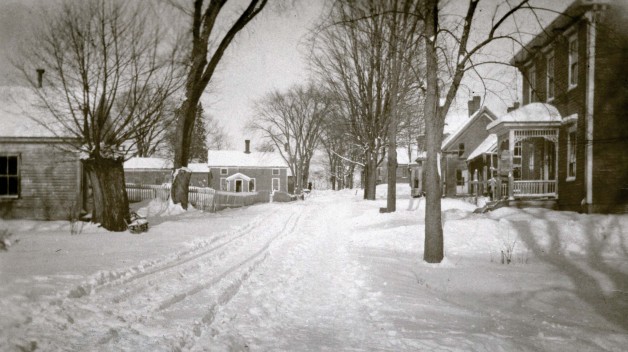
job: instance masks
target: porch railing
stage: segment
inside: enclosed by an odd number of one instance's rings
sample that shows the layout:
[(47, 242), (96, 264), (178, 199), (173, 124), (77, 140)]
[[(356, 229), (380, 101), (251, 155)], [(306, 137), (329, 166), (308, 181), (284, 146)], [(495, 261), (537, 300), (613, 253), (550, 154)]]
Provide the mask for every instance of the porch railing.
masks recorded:
[(556, 195), (556, 180), (521, 180), (519, 181), (514, 181), (513, 186), (513, 196), (552, 196)]

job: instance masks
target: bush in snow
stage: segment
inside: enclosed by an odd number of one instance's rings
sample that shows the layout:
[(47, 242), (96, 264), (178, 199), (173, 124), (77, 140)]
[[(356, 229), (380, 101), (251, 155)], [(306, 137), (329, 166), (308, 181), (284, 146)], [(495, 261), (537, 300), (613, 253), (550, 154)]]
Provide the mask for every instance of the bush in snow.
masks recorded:
[[(10, 237), (12, 236), (12, 232), (11, 234), (8, 229), (2, 229), (4, 230), (0, 230), (0, 250), (5, 250), (5, 251), (10, 247), (11, 243)], [(19, 241), (15, 240), (14, 242), (15, 244)]]

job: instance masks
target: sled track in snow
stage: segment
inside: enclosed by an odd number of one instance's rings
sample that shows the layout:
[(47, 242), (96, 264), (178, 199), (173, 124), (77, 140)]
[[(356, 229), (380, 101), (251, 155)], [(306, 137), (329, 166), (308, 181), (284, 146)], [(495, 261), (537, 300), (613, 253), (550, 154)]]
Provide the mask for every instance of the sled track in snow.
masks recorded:
[[(144, 269), (138, 272), (128, 269), (113, 274), (97, 276), (78, 286), (65, 296), (58, 297), (48, 304), (42, 303), (38, 318), (14, 332), (18, 340), (23, 340), (36, 338), (51, 347), (66, 348), (79, 350), (96, 346), (96, 350), (107, 349), (121, 339), (131, 345), (151, 347), (151, 350), (177, 350), (192, 345), (208, 329), (220, 307), (230, 301), (257, 267), (268, 258), (275, 242), (295, 231), (302, 218), (302, 212), (297, 210), (288, 214), (259, 216), (246, 225), (234, 231), (227, 231), (176, 255), (144, 265)], [(145, 332), (136, 330), (137, 325), (151, 327)], [(161, 332), (158, 338), (152, 332), (156, 330)], [(47, 331), (45, 338), (41, 336), (41, 331)], [(164, 319), (174, 323), (164, 325)]]
[[(97, 290), (106, 287), (121, 285), (130, 283), (136, 280), (168, 270), (177, 267), (214, 252), (251, 233), (254, 228), (258, 226), (265, 220), (262, 216), (258, 216), (255, 220), (236, 230), (234, 236), (232, 231), (225, 231), (217, 235), (216, 237), (198, 244), (192, 248), (180, 252), (166, 259), (158, 260), (130, 268), (120, 270), (116, 272), (105, 273), (101, 273), (87, 282), (79, 285), (67, 293), (67, 298), (79, 298), (91, 294)], [(227, 237), (230, 239), (208, 248), (207, 247), (222, 240)]]

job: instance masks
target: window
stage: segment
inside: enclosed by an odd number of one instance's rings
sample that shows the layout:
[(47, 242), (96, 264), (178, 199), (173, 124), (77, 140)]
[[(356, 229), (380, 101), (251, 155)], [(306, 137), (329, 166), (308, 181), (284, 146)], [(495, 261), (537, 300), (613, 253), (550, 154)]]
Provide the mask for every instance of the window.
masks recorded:
[(249, 182), (249, 192), (254, 192), (256, 191), (255, 186), (255, 178), (251, 178)]
[(228, 191), (228, 180), (227, 182), (226, 178), (221, 178), (220, 181), (220, 190), (223, 191)]
[(568, 71), (569, 89), (576, 87), (578, 83), (578, 49), (577, 32), (569, 39), (568, 54), (569, 64)]
[(528, 92), (529, 102), (531, 103), (537, 100), (535, 99), (536, 93), (536, 69), (533, 67), (531, 67), (528, 72), (528, 78), (529, 88)]
[(228, 168), (221, 168), (220, 171), (220, 175), (227, 175), (228, 173)]
[(522, 142), (520, 141), (515, 143), (513, 155), (513, 163), (512, 167), (513, 171), (513, 176), (514, 180), (520, 180), (522, 179), (522, 175), (521, 171), (522, 167)]
[(272, 175), (280, 175), (280, 170), (278, 169), (272, 169)]
[(464, 143), (460, 143), (459, 145), (458, 152), (458, 156), (461, 157), (463, 156), (465, 150), (465, 146)]
[(19, 172), (19, 155), (4, 155), (0, 157), (0, 197), (15, 198), (19, 197), (19, 181), (20, 177)]
[(457, 186), (464, 186), (464, 181), (463, 174), (461, 169), (456, 169), (456, 182)]
[(569, 129), (567, 136), (567, 180), (575, 180), (576, 176), (576, 154), (577, 138), (575, 125)]
[(551, 101), (554, 97), (555, 93), (554, 70), (554, 54), (552, 53), (548, 56), (547, 61), (546, 67), (547, 75), (546, 73), (547, 79), (547, 101)]
[(280, 182), (279, 178), (273, 178), (272, 181), (272, 189), (273, 191), (277, 190), (277, 192), (280, 188)]

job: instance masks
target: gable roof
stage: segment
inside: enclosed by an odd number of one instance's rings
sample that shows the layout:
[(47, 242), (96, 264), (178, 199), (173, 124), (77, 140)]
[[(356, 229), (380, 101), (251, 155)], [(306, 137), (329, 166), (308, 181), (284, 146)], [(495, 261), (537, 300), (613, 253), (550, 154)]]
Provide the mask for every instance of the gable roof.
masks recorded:
[(42, 103), (31, 88), (10, 86), (0, 86), (0, 138), (4, 137), (17, 138), (64, 138), (73, 137), (71, 133), (64, 129), (62, 125)]
[(397, 164), (399, 165), (416, 163), (417, 159), (424, 158), (425, 156), (425, 151), (419, 152), (417, 145), (412, 145), (410, 149), (410, 158), (408, 158), (408, 147), (397, 147)]
[(497, 143), (498, 139), (496, 134), (489, 134), (485, 140), (475, 149), (472, 151), (466, 161), (470, 161), (484, 154), (489, 153), (495, 153), (497, 149)]
[(441, 147), (442, 150), (449, 148), (454, 141), (468, 128), (476, 121), (480, 119), (483, 115), (484, 116), (488, 117), (490, 121), (495, 121), (496, 116), (488, 107), (484, 106), (477, 111), (465, 121), (465, 123), (459, 127), (456, 131), (443, 140)]
[[(124, 162), (124, 170), (173, 170), (173, 161), (169, 159), (164, 158), (150, 157), (134, 157)], [(189, 163), (188, 168), (194, 172), (208, 172), (209, 170), (207, 164), (203, 163)]]
[(227, 181), (233, 181), (231, 180), (241, 179), (247, 181), (247, 182), (251, 180), (251, 178), (241, 173), (236, 173), (226, 178)]
[(287, 168), (288, 166), (285, 160), (278, 153), (264, 152), (257, 152), (245, 153), (241, 151), (229, 150), (208, 150), (208, 160), (207, 165), (210, 167), (258, 167), (281, 168)]

